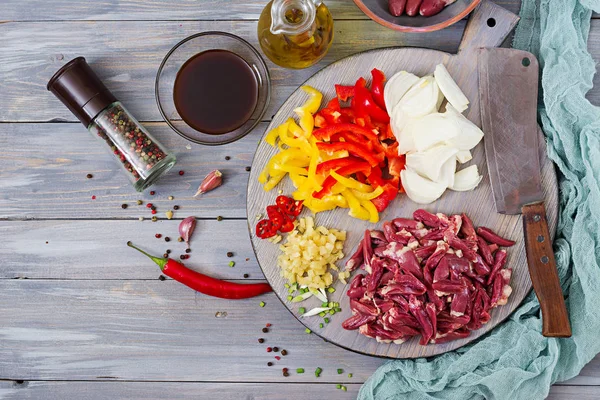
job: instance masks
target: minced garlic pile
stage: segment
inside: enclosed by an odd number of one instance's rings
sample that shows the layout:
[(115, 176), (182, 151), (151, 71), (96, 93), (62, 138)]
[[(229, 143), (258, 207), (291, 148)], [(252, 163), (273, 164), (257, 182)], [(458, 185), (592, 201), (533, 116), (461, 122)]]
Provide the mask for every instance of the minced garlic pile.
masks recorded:
[(338, 271), (335, 262), (343, 258), (343, 244), (346, 238), (346, 232), (333, 229), (328, 229), (323, 226), (315, 227), (313, 217), (300, 218), (295, 229), (287, 235), (287, 241), (279, 247), (283, 254), (278, 256), (277, 262), (281, 270), (281, 275), (287, 279), (291, 284), (296, 283), (312, 288), (326, 288), (332, 284), (333, 277), (328, 268)]

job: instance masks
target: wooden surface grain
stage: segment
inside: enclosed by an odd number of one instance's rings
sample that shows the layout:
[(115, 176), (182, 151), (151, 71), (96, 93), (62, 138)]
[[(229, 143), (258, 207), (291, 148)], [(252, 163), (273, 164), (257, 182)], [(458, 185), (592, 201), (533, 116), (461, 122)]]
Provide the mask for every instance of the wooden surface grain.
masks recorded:
[[(249, 165), (266, 122), (240, 142), (209, 149), (182, 141), (161, 122), (154, 99), (153, 82), (159, 62), (173, 44), (189, 34), (211, 29), (233, 32), (256, 44), (255, 26), (265, 0), (238, 1), (144, 0), (74, 1), (6, 0), (0, 2), (0, 35), (3, 53), (0, 62), (0, 239), (1, 255), (0, 282), (0, 399), (129, 398), (248, 398), (259, 399), (354, 398), (362, 382), (385, 361), (346, 351), (308, 334), (272, 294), (263, 296), (267, 307), (259, 308), (257, 299), (232, 302), (206, 298), (172, 281), (158, 281), (159, 269), (123, 244), (129, 238), (150, 251), (165, 251), (167, 247), (152, 236), (156, 231), (175, 236), (178, 221), (140, 222), (138, 216), (151, 216), (134, 204), (137, 199), (158, 203), (160, 216), (173, 203), (181, 206), (175, 217), (200, 216), (190, 267), (223, 279), (262, 279), (245, 227), (245, 192)], [(60, 103), (46, 91), (45, 84), (54, 71), (70, 59), (84, 54), (112, 91), (178, 156), (178, 168), (187, 171), (183, 177), (171, 173), (156, 186), (157, 196), (135, 193), (111, 158)], [(325, 60), (306, 71), (287, 71), (270, 64), (274, 95), (266, 123), (297, 86), (327, 64), (359, 51), (390, 46), (419, 46), (450, 52), (457, 51), (466, 22), (427, 36), (394, 33), (368, 20), (350, 0), (327, 1), (336, 20), (335, 41)], [(594, 360), (575, 378), (551, 388), (550, 399), (594, 399), (600, 397), (600, 358)], [(283, 378), (279, 366), (266, 367), (269, 355), (256, 339), (261, 335), (290, 352), (285, 361), (291, 368), (304, 367), (307, 373)], [(227, 179), (224, 185), (200, 200), (190, 198), (203, 176), (214, 167), (224, 170)], [(600, 59), (600, 26), (593, 19), (588, 48), (596, 60)], [(503, 0), (498, 3), (517, 13), (519, 0)], [(600, 91), (595, 87), (587, 97), (600, 104)], [(234, 251), (236, 266), (229, 268), (226, 251)], [(325, 370), (318, 381), (312, 374), (317, 365)], [(268, 322), (274, 325), (267, 335), (259, 330)], [(335, 383), (345, 383), (348, 393), (335, 388)], [(333, 371), (344, 367), (342, 377)], [(120, 206), (124, 201), (130, 205), (125, 211)]]

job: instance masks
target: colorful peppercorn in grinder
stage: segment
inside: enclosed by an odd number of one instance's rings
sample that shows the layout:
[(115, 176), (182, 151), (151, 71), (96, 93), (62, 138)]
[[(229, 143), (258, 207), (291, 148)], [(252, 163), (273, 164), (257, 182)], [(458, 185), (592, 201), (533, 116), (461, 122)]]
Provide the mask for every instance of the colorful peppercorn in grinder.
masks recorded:
[(136, 190), (140, 192), (153, 184), (156, 180), (170, 169), (176, 162), (175, 156), (170, 153), (139, 123), (104, 85), (87, 63), (84, 57), (77, 57), (69, 62), (56, 72), (47, 85), (47, 89), (53, 93), (87, 128), (91, 132), (107, 143), (113, 153), (125, 169), (130, 180)]

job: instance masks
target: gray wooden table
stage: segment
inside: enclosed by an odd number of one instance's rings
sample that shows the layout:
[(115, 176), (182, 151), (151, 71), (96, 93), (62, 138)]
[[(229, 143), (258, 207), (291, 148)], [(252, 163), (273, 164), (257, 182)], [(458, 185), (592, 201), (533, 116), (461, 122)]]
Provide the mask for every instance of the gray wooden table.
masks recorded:
[[(160, 118), (153, 95), (153, 80), (161, 59), (175, 42), (198, 31), (221, 30), (238, 34), (256, 45), (256, 21), (265, 1), (183, 0), (52, 0), (3, 0), (0, 5), (0, 252), (3, 258), (0, 268), (0, 399), (138, 398), (283, 399), (354, 398), (360, 386), (385, 360), (354, 354), (308, 334), (272, 294), (264, 296), (265, 308), (258, 307), (259, 300), (226, 301), (205, 297), (171, 280), (160, 281), (158, 268), (125, 246), (127, 239), (160, 252), (169, 247), (178, 255), (181, 243), (158, 241), (153, 234), (176, 237), (179, 220), (192, 214), (200, 218), (188, 266), (214, 276), (237, 281), (260, 281), (264, 278), (254, 258), (247, 232), (245, 202), (248, 171), (257, 144), (271, 116), (295, 87), (328, 63), (353, 53), (377, 47), (408, 45), (456, 51), (465, 25), (464, 20), (441, 32), (414, 35), (395, 33), (368, 20), (349, 0), (330, 0), (328, 4), (335, 18), (335, 42), (328, 56), (318, 65), (303, 71), (284, 70), (269, 63), (273, 84), (273, 98), (265, 119), (249, 136), (233, 144), (212, 148), (193, 145), (173, 134)], [(155, 186), (156, 195), (136, 194), (107, 152), (45, 88), (48, 79), (65, 61), (84, 55), (108, 86), (147, 127), (178, 156), (178, 168), (186, 174), (171, 173)], [(595, 358), (576, 378), (552, 387), (551, 399), (600, 399), (600, 357)], [(226, 184), (197, 201), (190, 198), (203, 176), (216, 167), (225, 173)], [(173, 221), (150, 222), (147, 208), (135, 205), (138, 199), (157, 205), (160, 217), (175, 204), (181, 206)], [(588, 48), (600, 60), (600, 20), (593, 20)], [(289, 351), (280, 362), (265, 350), (267, 344)], [(499, 3), (517, 13), (519, 0), (504, 0)], [(600, 104), (599, 85), (588, 94), (592, 102)], [(293, 373), (284, 379), (280, 368), (288, 367)], [(272, 324), (269, 334), (260, 332), (267, 322)], [(313, 376), (316, 366), (323, 369), (320, 379)], [(348, 393), (335, 388), (338, 383), (346, 385)], [(303, 375), (294, 372), (299, 366), (307, 370)]]

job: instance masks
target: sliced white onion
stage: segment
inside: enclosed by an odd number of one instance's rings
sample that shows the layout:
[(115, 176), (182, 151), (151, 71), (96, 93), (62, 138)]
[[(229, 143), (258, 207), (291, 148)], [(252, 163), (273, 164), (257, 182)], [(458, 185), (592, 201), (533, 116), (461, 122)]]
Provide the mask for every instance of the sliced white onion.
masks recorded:
[(470, 150), (476, 146), (480, 142), (484, 135), (480, 128), (455, 109), (451, 104), (447, 104), (445, 114), (450, 122), (451, 121), (455, 124), (459, 131), (458, 135), (447, 141), (448, 144), (455, 147), (460, 150)]
[(445, 113), (433, 113), (410, 122), (405, 128), (411, 136), (414, 142), (414, 148), (418, 151), (424, 151), (438, 144), (451, 142), (460, 132), (458, 124), (452, 122)]
[(438, 199), (442, 195), (446, 188), (446, 185), (437, 183), (421, 176), (417, 173), (407, 168), (401, 172), (401, 179), (404, 190), (410, 199), (415, 202), (421, 204), (428, 204)]
[(453, 79), (443, 64), (438, 64), (434, 72), (435, 79), (441, 91), (452, 106), (461, 113), (467, 109), (470, 101), (468, 99)]
[(391, 112), (405, 94), (419, 79), (417, 76), (406, 71), (400, 71), (391, 77), (387, 82), (384, 89), (384, 99), (387, 110)]
[(471, 160), (472, 158), (471, 152), (468, 150), (461, 150), (456, 154), (457, 160), (459, 163), (463, 164)]
[[(445, 145), (441, 145), (430, 148), (427, 151), (410, 153), (406, 155), (406, 166), (410, 168), (422, 176), (436, 182), (440, 182), (440, 176), (443, 165), (451, 158), (455, 165), (455, 155), (457, 154), (458, 150), (450, 146)], [(455, 171), (452, 169), (452, 176)]]
[(454, 185), (455, 176), (456, 168), (456, 156), (453, 156), (445, 162), (441, 167), (439, 177), (435, 182), (446, 185), (447, 188)]
[(483, 177), (479, 174), (478, 170), (477, 165), (473, 165), (459, 171), (455, 173), (454, 180), (454, 184), (450, 188), (451, 190), (458, 191), (469, 191), (474, 189), (481, 181)]
[(432, 76), (425, 76), (413, 85), (400, 100), (395, 107), (400, 107), (406, 116), (413, 118), (418, 118), (437, 111), (437, 104), (439, 97), (439, 88), (435, 80)]
[(316, 307), (318, 308), (314, 308), (305, 313), (301, 315), (302, 318), (307, 317), (314, 316), (319, 314), (324, 311), (327, 311), (331, 309), (330, 307)]

